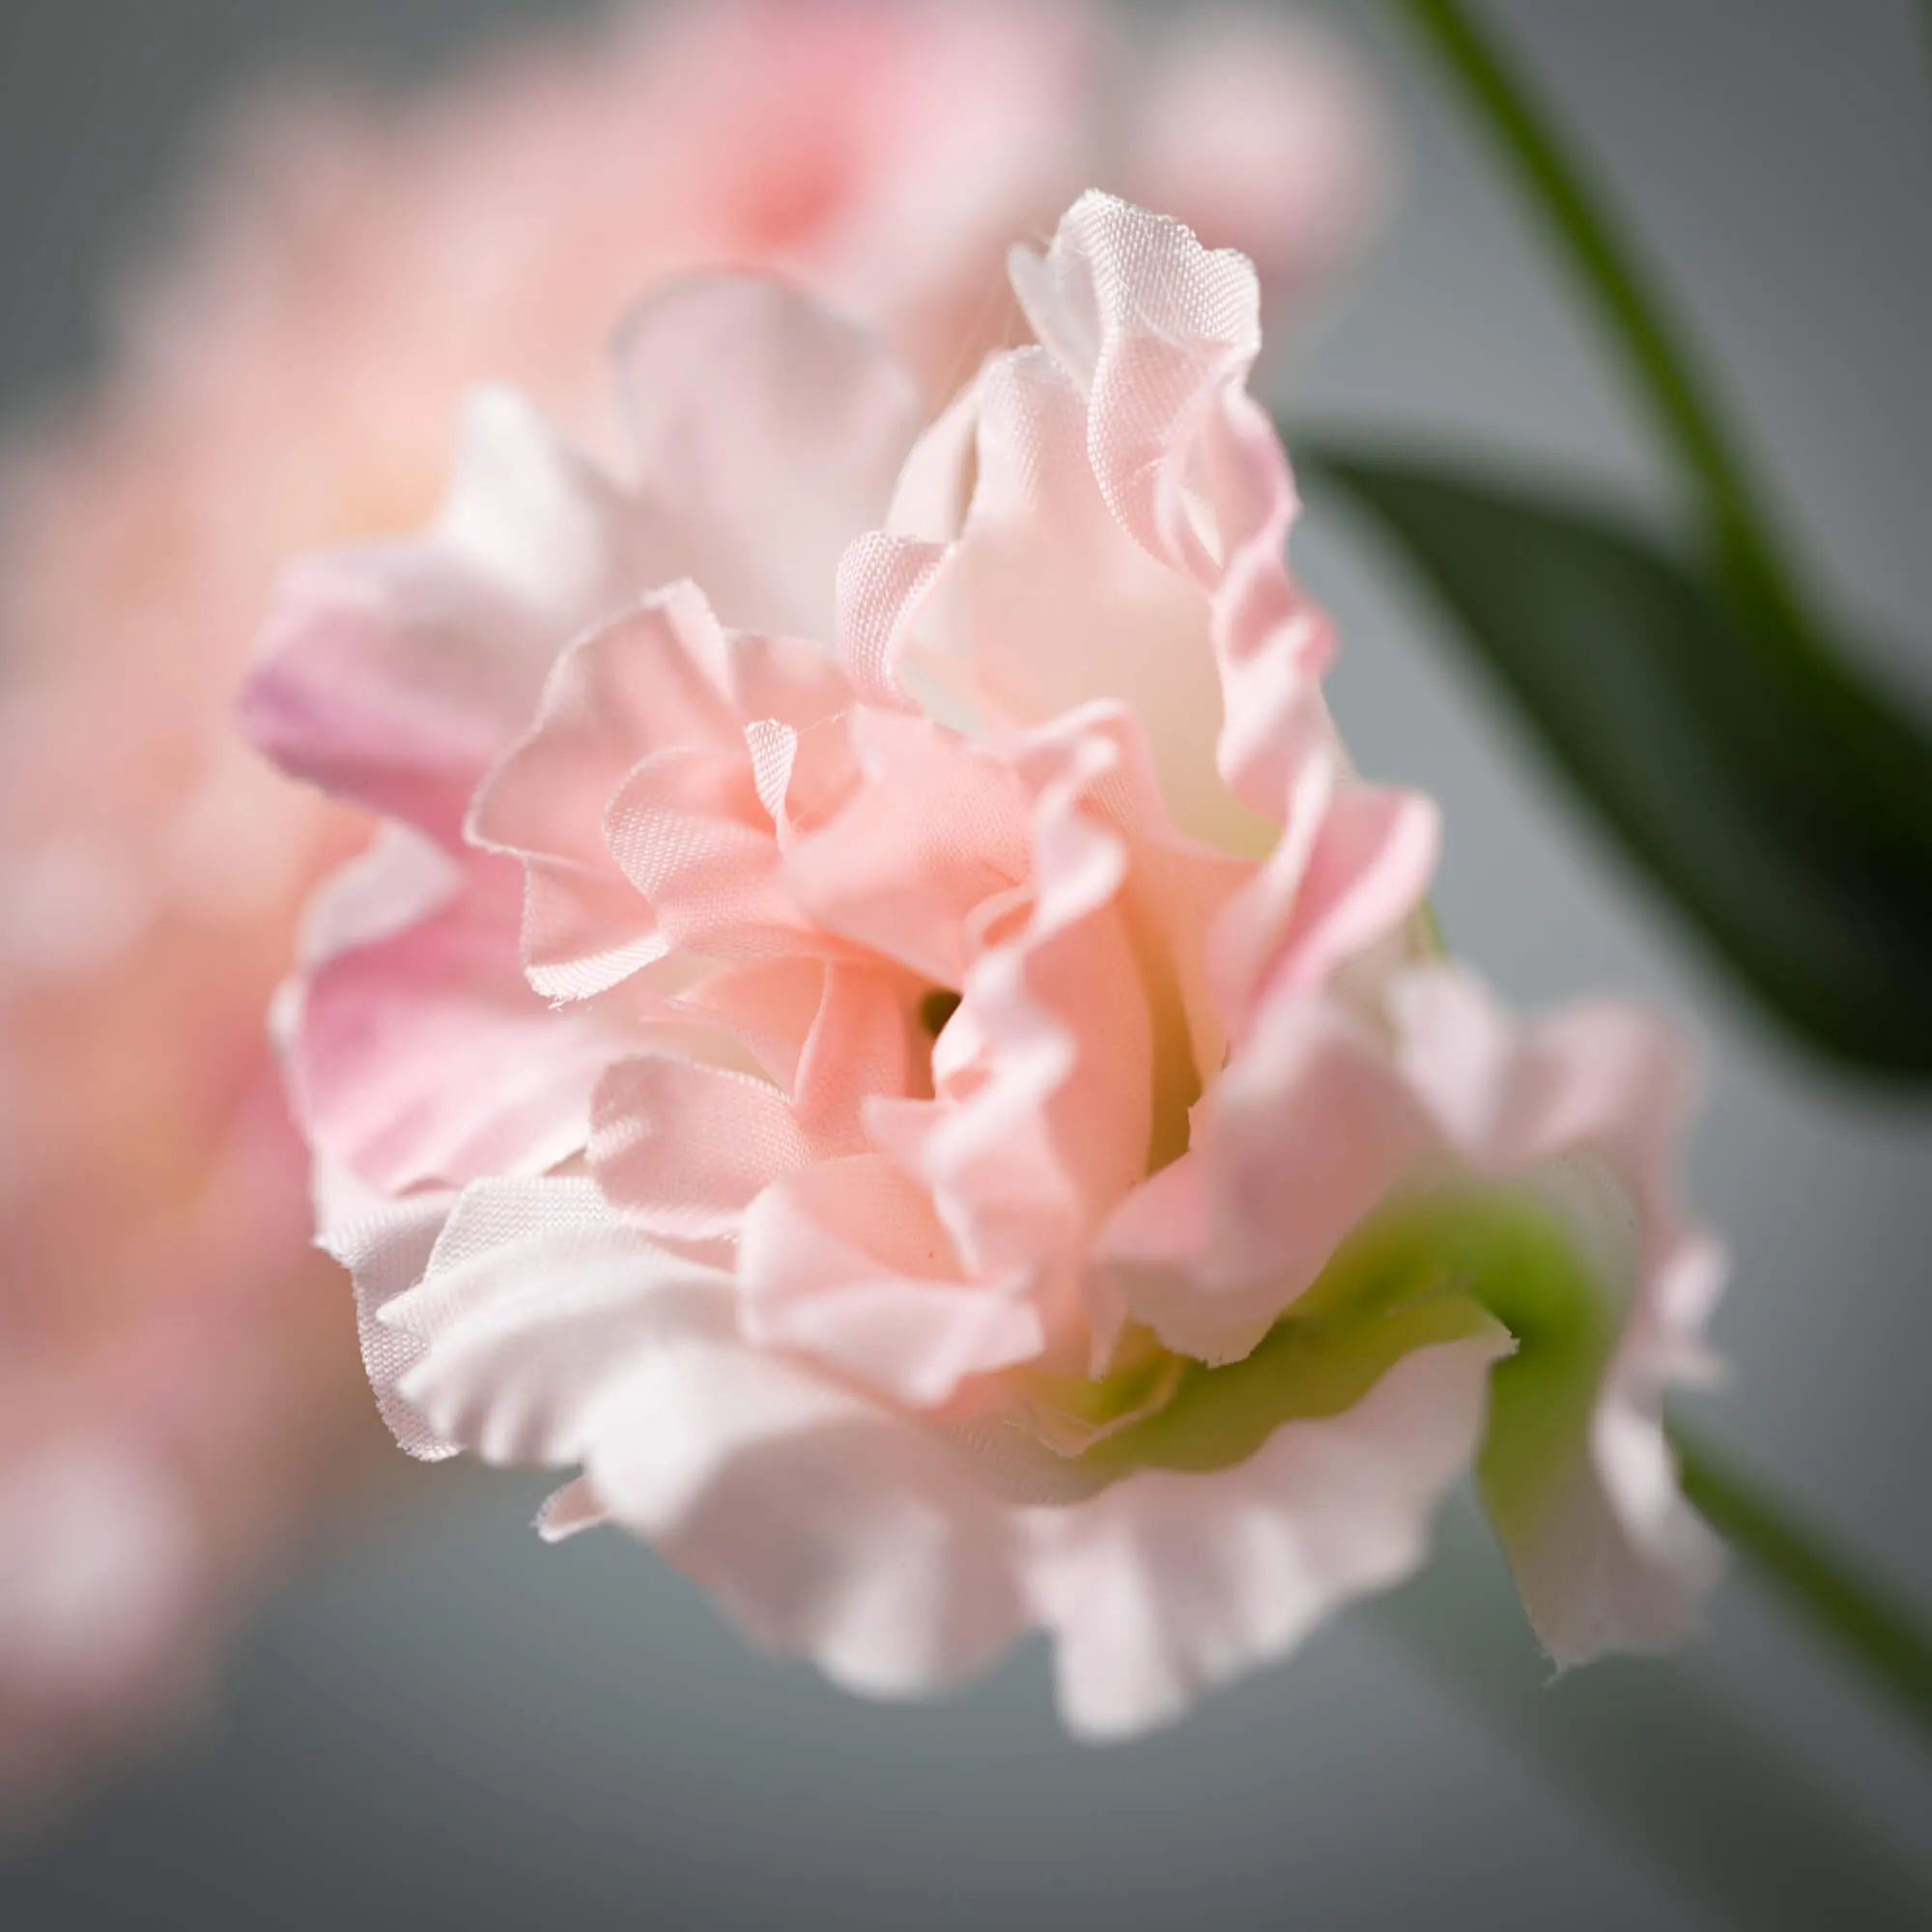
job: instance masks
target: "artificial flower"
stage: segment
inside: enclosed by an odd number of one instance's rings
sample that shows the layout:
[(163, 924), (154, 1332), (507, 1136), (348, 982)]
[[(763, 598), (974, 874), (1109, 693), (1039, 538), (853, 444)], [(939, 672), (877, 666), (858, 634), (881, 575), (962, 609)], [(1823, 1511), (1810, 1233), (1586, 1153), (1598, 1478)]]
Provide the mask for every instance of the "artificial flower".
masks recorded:
[(1101, 1738), (1153, 1725), (1421, 1562), (1435, 1503), (1473, 1463), (1536, 1630), (1558, 1662), (1681, 1636), (1713, 1572), (1713, 1546), (1675, 1490), (1657, 1407), (1666, 1381), (1695, 1372), (1718, 1256), (1674, 1206), (1669, 1171), (1688, 1087), (1680, 1050), (1643, 1015), (1602, 1007), (1521, 1027), (1431, 945), (1422, 909), (1438, 836), (1431, 803), (1353, 776), (1321, 696), (1333, 631), (1284, 562), (1296, 498), (1273, 424), (1245, 389), (1261, 342), (1258, 276), (1175, 221), (1092, 191), (1010, 272), (1035, 341), (991, 355), (961, 395), (923, 430), (919, 384), (872, 334), (781, 281), (710, 275), (662, 287), (630, 313), (614, 355), (625, 455), (600, 465), (501, 391), (472, 401), (444, 508), (421, 540), (318, 556), (286, 582), (242, 703), (245, 729), (286, 771), (384, 814), (383, 838), (320, 895), (281, 1016), (297, 1111), (314, 1149), (325, 1242), (354, 1272), (380, 1404), (408, 1448), (577, 1470), (542, 1518), (553, 1537), (609, 1520), (649, 1539), (757, 1636), (872, 1694), (929, 1693), (1043, 1627), (1069, 1727)]
[[(581, 38), (533, 42), (413, 97), (277, 96), (256, 103), (220, 152), (192, 227), (159, 253), (129, 307), (117, 367), (96, 394), (11, 450), (0, 517), (1, 750), (0, 867), (10, 909), (0, 943), (0, 1766), (39, 1782), (196, 1683), (208, 1646), (325, 1494), (368, 1469), (361, 1374), (329, 1263), (310, 1249), (304, 1152), (286, 1123), (260, 1013), (289, 961), (299, 902), (363, 838), (360, 820), (282, 784), (229, 737), (230, 692), (275, 573), (291, 551), (409, 528), (435, 500), (457, 394), (477, 378), (509, 378), (590, 434), (602, 330), (642, 280), (697, 265), (783, 266), (873, 318), (936, 395), (1009, 325), (998, 256), (1007, 233), (1046, 217), (1084, 168), (1158, 183), (1173, 156), (1136, 132), (1166, 83), (1077, 7), (751, 1), (624, 15)], [(1231, 233), (1262, 243), (1283, 293), (1298, 297), (1350, 235), (1373, 148), (1358, 87), (1297, 41), (1251, 106), (1309, 124), (1301, 163), (1278, 201), (1222, 181)]]

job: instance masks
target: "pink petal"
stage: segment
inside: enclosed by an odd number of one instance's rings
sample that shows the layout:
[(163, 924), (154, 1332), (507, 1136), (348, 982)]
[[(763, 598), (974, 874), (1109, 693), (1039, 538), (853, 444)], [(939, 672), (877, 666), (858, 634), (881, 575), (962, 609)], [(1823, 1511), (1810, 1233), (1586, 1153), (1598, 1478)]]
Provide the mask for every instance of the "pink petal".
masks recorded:
[(888, 967), (834, 961), (825, 965), (820, 1004), (802, 1046), (790, 1089), (795, 1118), (821, 1156), (865, 1146), (863, 1119), (867, 1104), (878, 1095), (901, 1096), (929, 1090), (924, 1030), (917, 1012), (920, 983)]
[(1038, 1354), (1044, 1339), (1036, 1314), (1009, 1292), (963, 1280), (952, 1242), (922, 1191), (884, 1159), (869, 1154), (816, 1164), (771, 1185), (757, 1198), (745, 1217), (738, 1268), (748, 1338), (763, 1346), (800, 1350), (891, 1397), (920, 1408), (946, 1402), (964, 1379)]
[(705, 747), (735, 753), (743, 741), (726, 695), (726, 643), (699, 592), (686, 583), (672, 586), (571, 646), (559, 659), (545, 686), (535, 724), (486, 779), (469, 810), (469, 835), (479, 845), (520, 857), (526, 867), (522, 954), (532, 987), (551, 998), (577, 998), (603, 990), (668, 951), (647, 903), (618, 867), (604, 838), (606, 805), (639, 760), (668, 747)]
[[(748, 735), (755, 725), (776, 724), (791, 734), (827, 722), (846, 702), (845, 685), (818, 648), (792, 639), (728, 636), (721, 630), (699, 592), (688, 582), (674, 585), (571, 646), (552, 671), (533, 729), (489, 775), (470, 811), (469, 837), (487, 848), (514, 853), (526, 865), (524, 955), (532, 985), (553, 998), (594, 994), (709, 930), (670, 904), (680, 890), (716, 909), (722, 888), (711, 873), (681, 885), (668, 875), (665, 827), (633, 823), (667, 772), (705, 774), (699, 815), (726, 818), (727, 867), (768, 875), (776, 864), (771, 817), (785, 810), (791, 757), (767, 800)], [(628, 873), (610, 845), (611, 834), (639, 851)], [(783, 910), (762, 914), (761, 923), (797, 924)], [(668, 931), (653, 907), (666, 900)]]
[(623, 328), (617, 355), (639, 492), (662, 525), (681, 573), (703, 584), (725, 622), (738, 629), (831, 639), (834, 635), (833, 590), (838, 556), (852, 538), (882, 522), (895, 475), (918, 432), (921, 407), (916, 385), (875, 337), (779, 282), (748, 276), (710, 276), (674, 284), (637, 307)]
[[(1210, 606), (1209, 630), (1220, 670), (1218, 764), (1229, 787), (1249, 810), (1278, 824), (1298, 762), (1328, 729), (1317, 683), (1333, 648), (1328, 623), (1289, 577), (1283, 554), (1298, 506), (1274, 427), (1241, 385), (1260, 347), (1258, 287), (1249, 262), (1231, 252), (1208, 253), (1181, 224), (1095, 192), (1070, 208), (1043, 257), (1016, 249), (1010, 261), (1014, 286), (1040, 339), (1086, 403), (1086, 447), (1100, 495), (1122, 526), (1148, 553), (1197, 585)], [(1177, 801), (1177, 818), (1193, 827)]]
[(1303, 299), (1360, 247), (1381, 198), (1382, 139), (1368, 86), (1344, 48), (1306, 20), (1237, 13), (1184, 17), (1151, 48), (1129, 140), (1125, 170), (1131, 198), (1186, 221), (1212, 245), (1237, 247), (1256, 262), (1271, 303)]
[(459, 843), (465, 810), (475, 783), (522, 723), (548, 659), (525, 613), (502, 594), (426, 546), (399, 546), (306, 560), (284, 579), (238, 705), (238, 725), (257, 748), (292, 776), (415, 826), (448, 846)]
[(743, 751), (671, 748), (644, 757), (608, 803), (605, 830), (611, 857), (650, 910), (666, 951), (721, 960), (802, 952), (836, 955), (852, 950), (811, 926), (785, 888), (776, 829), (757, 792), (753, 766)]
[(552, 1492), (540, 1508), (533, 1524), (543, 1541), (553, 1544), (562, 1542), (608, 1521), (608, 1514), (589, 1484), (580, 1476)]
[(651, 962), (684, 953), (724, 957), (845, 950), (812, 932), (782, 890), (779, 844), (799, 812), (816, 816), (849, 786), (849, 757), (831, 738), (847, 694), (842, 680), (815, 647), (792, 639), (723, 635), (692, 586), (684, 584), (570, 652), (559, 666), (537, 728), (487, 781), (470, 823), (478, 841), (524, 857), (528, 873), (525, 924), (526, 963), (536, 989), (563, 998), (597, 993)]
[(687, 1336), (729, 1332), (734, 1296), (727, 1273), (657, 1250), (615, 1217), (588, 1179), (475, 1181), (457, 1198), (418, 1285), (383, 1308), (382, 1323), (411, 1340), (419, 1352), (401, 1381), (401, 1391), (440, 1435), (496, 1463), (572, 1463), (585, 1456), (600, 1425), (600, 1406), (641, 1353), (676, 1349)]
[(761, 1641), (809, 1656), (840, 1683), (876, 1696), (926, 1693), (975, 1669), (1015, 1635), (1022, 1616), (1007, 1513), (943, 1440), (874, 1403), (740, 1341), (727, 1276), (660, 1252), (613, 1216), (584, 1180), (481, 1181), (464, 1192), (418, 1289), (387, 1305), (384, 1322), (419, 1350), (406, 1392), (447, 1434), (495, 1460), (585, 1461), (585, 1475), (546, 1515), (554, 1533), (567, 1533), (603, 1510), (699, 1577)]
[(949, 682), (969, 674), (972, 698), (990, 720), (1011, 725), (1037, 724), (1102, 697), (1127, 702), (1148, 727), (1162, 792), (1178, 824), (1197, 838), (1236, 850), (1264, 850), (1268, 833), (1229, 797), (1216, 773), (1213, 753), (1222, 719), (1222, 695), (1211, 644), (1209, 604), (1197, 583), (1136, 543), (1108, 507), (1093, 472), (1088, 409), (1071, 377), (1043, 350), (1013, 352), (989, 362), (979, 381), (976, 467), (968, 519), (937, 577), (900, 629), (915, 639), (907, 668)]
[(1031, 1280), (1053, 1332), (1068, 1332), (1075, 1321), (1087, 1241), (1110, 1208), (1145, 1170), (1153, 1118), (1153, 1034), (1148, 997), (1121, 894), (1127, 867), (1124, 842), (1090, 807), (1089, 793), (1118, 769), (1116, 746), (1104, 735), (1075, 724), (1036, 748), (1035, 896), (1024, 924), (1011, 939), (988, 945), (966, 974), (962, 1005), (935, 1049), (936, 1104), (875, 1102), (867, 1115), (877, 1145), (926, 1185), (971, 1273), (986, 1280), (1017, 1275)]
[(1639, 1009), (1605, 1003), (1573, 1008), (1534, 1026), (1521, 1027), (1472, 974), (1446, 966), (1407, 973), (1391, 989), (1390, 1003), (1400, 1025), (1404, 1067), (1464, 1156), (1488, 1172), (1509, 1172), (1555, 1152), (1589, 1148), (1601, 1153), (1650, 1218), (1662, 1219), (1667, 1211), (1671, 1161), (1695, 1092), (1695, 1065), (1669, 1030)]
[(929, 1694), (979, 1668), (1016, 1635), (1024, 1620), (1008, 1514), (979, 1481), (967, 1461), (930, 1432), (860, 1394), (817, 1378), (788, 1360), (722, 1336), (639, 1362), (618, 1397), (614, 1394), (587, 1461), (588, 1478), (614, 1519), (651, 1542), (720, 1599), (751, 1635), (775, 1649), (809, 1657), (834, 1681), (867, 1695), (894, 1697)]
[(1687, 1636), (1722, 1567), (1721, 1548), (1683, 1497), (1662, 1426), (1662, 1398), (1669, 1385), (1710, 1375), (1701, 1338), (1726, 1269), (1719, 1245), (1682, 1221), (1670, 1172), (1694, 1086), (1690, 1057), (1662, 1026), (1636, 1009), (1604, 1006), (1575, 1009), (1520, 1029), (1472, 977), (1447, 966), (1406, 976), (1392, 992), (1404, 1066), (1463, 1155), (1478, 1173), (1526, 1179), (1562, 1211), (1595, 1277), (1621, 1313), (1621, 1331), (1589, 1412), (1574, 1417), (1565, 1464), (1552, 1463), (1534, 1519), (1503, 1526), (1505, 1545), (1528, 1614), (1546, 1650), (1560, 1664), (1579, 1663), (1613, 1648), (1662, 1648)]
[(1207, 1362), (1237, 1360), (1314, 1281), (1343, 1238), (1371, 1211), (1407, 1166), (1433, 1145), (1435, 1130), (1375, 1037), (1328, 1001), (1287, 996), (1268, 1006), (1196, 1115), (1193, 1146), (1183, 1160), (1146, 1182), (1124, 1201), (1101, 1236), (1097, 1255), (1126, 1310), (1152, 1328), (1168, 1347)]
[(1332, 1419), (1286, 1423), (1245, 1463), (1205, 1475), (1148, 1469), (1129, 1476), (1088, 1502), (1028, 1512), (1030, 1583), (1035, 1615), (1054, 1633), (1060, 1707), (1068, 1730), (1092, 1740), (1121, 1738), (1176, 1719), (1200, 1692), (1282, 1657), (1338, 1606), (1404, 1579), (1426, 1556), (1430, 1520), (1442, 1494), (1466, 1469), (1482, 1425), (1490, 1365), (1509, 1345), (1500, 1334), (1419, 1350), (1392, 1367), (1357, 1405)]
[(419, 1459), (432, 1462), (459, 1453), (461, 1446), (440, 1433), (402, 1392), (400, 1384), (423, 1354), (421, 1340), (382, 1322), (383, 1310), (420, 1282), (456, 1198), (452, 1190), (438, 1190), (391, 1202), (369, 1196), (353, 1208), (323, 1215), (319, 1243), (352, 1274), (362, 1356), (380, 1412), (402, 1448)]
[[(390, 840), (349, 868), (336, 892), (344, 898), (384, 898), (381, 882), (393, 878), (399, 893), (428, 892), (391, 930), (326, 953), (305, 972), (291, 1023), (290, 1076), (304, 1126), (317, 1151), (392, 1195), (430, 1181), (456, 1182), (489, 1174), (539, 1173), (585, 1145), (591, 1089), (623, 1037), (603, 1010), (559, 1017), (531, 992), (515, 964), (520, 893), (515, 867), (493, 856), (473, 855), (440, 880), (424, 880), (419, 849)], [(325, 902), (320, 926), (336, 923)]]
[(829, 724), (844, 713), (853, 700), (852, 689), (822, 644), (800, 637), (735, 632), (726, 640), (725, 673), (737, 716), (748, 732), (752, 724), (770, 721), (801, 733)]
[(928, 720), (861, 709), (849, 721), (862, 781), (843, 810), (817, 832), (792, 841), (785, 851), (784, 875), (798, 902), (827, 927), (892, 958), (938, 985), (958, 987), (967, 972), (967, 922), (980, 904), (1024, 881), (1029, 869), (1027, 798), (1009, 770)]
[(624, 596), (638, 538), (611, 489), (559, 445), (524, 404), (498, 391), (475, 397), (465, 418), (457, 469), (439, 526), (422, 540), (316, 557), (287, 575), (239, 702), (240, 726), (260, 749), (291, 774), (417, 826), (446, 844), (456, 844), (470, 793), (490, 763), (521, 730), (556, 651), (579, 629)]
[(804, 954), (753, 961), (724, 969), (703, 979), (681, 995), (677, 1005), (699, 1019), (714, 1019), (739, 1040), (770, 1079), (788, 1094), (794, 1092), (801, 1057), (825, 997), (827, 966), (822, 960)]
[(617, 485), (568, 444), (534, 407), (512, 389), (489, 387), (469, 391), (463, 405), (450, 484), (434, 526), (434, 541), (452, 558), (509, 594), (544, 625), (551, 641), (539, 670), (546, 669), (561, 643), (644, 586), (671, 575), (657, 560), (650, 522)]
[(837, 632), (839, 664), (856, 693), (867, 703), (890, 709), (915, 709), (900, 679), (899, 668), (915, 627), (949, 557), (946, 545), (880, 532), (867, 532), (855, 538), (840, 558), (836, 585)]
[(751, 1075), (657, 1056), (642, 1056), (612, 1065), (597, 1087), (590, 1166), (607, 1197), (633, 1225), (657, 1235), (688, 1240), (735, 1236), (744, 1211), (766, 1184), (810, 1160), (813, 1151), (786, 1098), (778, 1089)]
[(796, 956), (756, 962), (713, 975), (678, 999), (678, 1009), (695, 1016), (716, 1017), (790, 1100), (795, 1121), (821, 1156), (864, 1148), (863, 1112), (874, 1096), (929, 1093), (927, 1037), (918, 1009), (925, 985), (891, 966)]
[(1208, 940), (1210, 971), (1221, 1009), (1236, 1037), (1244, 1032), (1256, 1006), (1277, 995), (1319, 990), (1350, 961), (1362, 959), (1397, 932), (1421, 905), (1439, 847), (1439, 815), (1433, 802), (1418, 794), (1378, 787), (1332, 788), (1333, 758), (1320, 752), (1310, 758), (1292, 790), (1285, 836), (1253, 881), (1227, 909)]

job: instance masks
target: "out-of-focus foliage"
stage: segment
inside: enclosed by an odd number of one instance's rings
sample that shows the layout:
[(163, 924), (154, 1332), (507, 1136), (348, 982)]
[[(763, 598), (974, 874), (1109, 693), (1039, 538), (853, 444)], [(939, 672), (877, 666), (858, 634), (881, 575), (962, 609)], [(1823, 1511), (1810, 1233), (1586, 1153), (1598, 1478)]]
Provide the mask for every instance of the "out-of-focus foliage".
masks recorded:
[(1338, 486), (1404, 555), (1447, 609), (1458, 635), (1507, 692), (1544, 747), (1632, 855), (1762, 1004), (1806, 1041), (1857, 1068), (1916, 1081), (1932, 1079), (1932, 749), (1898, 706), (1874, 694), (1840, 661), (1770, 650), (1714, 572), (1616, 514), (1531, 478), (1505, 479), (1457, 463), (1297, 441), (1297, 462), (1311, 482)]

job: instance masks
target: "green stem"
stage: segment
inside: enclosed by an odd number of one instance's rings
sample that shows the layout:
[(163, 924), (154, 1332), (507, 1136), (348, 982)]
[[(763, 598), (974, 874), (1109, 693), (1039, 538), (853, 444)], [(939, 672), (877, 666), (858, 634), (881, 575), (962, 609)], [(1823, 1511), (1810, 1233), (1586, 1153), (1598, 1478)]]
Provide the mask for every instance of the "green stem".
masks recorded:
[[(1458, 0), (1394, 0), (1425, 36), (1509, 156), (1577, 275), (1593, 295), (1659, 430), (1701, 492), (1708, 523), (1733, 585), (1760, 621), (1752, 630), (1759, 642), (1801, 672), (1825, 708), (1821, 723), (1856, 698), (1808, 619), (1753, 486), (1676, 319), (1591, 183), (1586, 169), (1536, 100), (1533, 87)], [(1766, 1584), (1891, 1694), (1927, 1736), (1932, 1736), (1932, 1646), (1910, 1614), (1838, 1554), (1703, 1449), (1679, 1437), (1687, 1492)], [(1924, 801), (1923, 754), (1916, 743), (1890, 744), (1891, 725), (1884, 716), (1870, 722), (1887, 725), (1873, 780), (1889, 782), (1918, 822)]]
[(1675, 1427), (1671, 1431), (1685, 1494), (1738, 1553), (1751, 1573), (1801, 1620), (1823, 1636), (1917, 1725), (1922, 1741), (1932, 1744), (1932, 1644), (1909, 1607), (1813, 1527), (1800, 1520), (1751, 1480), (1738, 1474), (1708, 1447)]
[(1610, 1659), (1554, 1681), (1513, 1609), (1509, 1584), (1469, 1512), (1457, 1506), (1444, 1514), (1430, 1564), (1411, 1584), (1366, 1606), (1369, 1623), (1491, 1727), (1721, 1921), (1754, 1932), (1806, 1932), (1823, 1925), (1856, 1925), (1863, 1932), (1932, 1924), (1925, 1867), (1861, 1814), (1830, 1781), (1791, 1756), (1787, 1744), (1679, 1661)]
[(1534, 88), (1457, 0), (1392, 0), (1433, 45), (1468, 99), (1509, 156), (1578, 276), (1594, 297), (1657, 427), (1700, 491), (1714, 542), (1737, 591), (1763, 623), (1762, 639), (1789, 663), (1813, 667), (1824, 657), (1760, 500), (1674, 315), (1646, 273), (1635, 249), (1599, 197), (1581, 161), (1536, 101)]

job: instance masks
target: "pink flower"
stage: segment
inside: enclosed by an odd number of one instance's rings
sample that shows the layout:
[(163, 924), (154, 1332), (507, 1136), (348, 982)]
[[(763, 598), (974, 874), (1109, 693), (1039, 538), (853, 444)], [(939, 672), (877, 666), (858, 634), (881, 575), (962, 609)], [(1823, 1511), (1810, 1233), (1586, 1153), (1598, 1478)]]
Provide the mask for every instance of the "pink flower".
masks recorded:
[(1213, 244), (1236, 246), (1253, 257), (1268, 294), (1289, 302), (1313, 294), (1351, 258), (1384, 199), (1387, 140), (1379, 137), (1379, 114), (1350, 61), (1311, 24), (1250, 11), (1189, 9), (1185, 20), (1146, 50), (1149, 77), (1125, 180), (1134, 195), (1185, 220)]
[(543, 1518), (552, 1537), (608, 1519), (648, 1538), (715, 1592), (750, 1633), (877, 1695), (933, 1691), (1037, 1625), (1053, 1634), (1065, 1721), (1108, 1737), (1173, 1718), (1196, 1692), (1283, 1653), (1329, 1610), (1415, 1568), (1437, 1498), (1473, 1461), (1543, 1641), (1559, 1662), (1680, 1635), (1712, 1571), (1712, 1546), (1675, 1492), (1657, 1414), (1662, 1384), (1692, 1370), (1717, 1264), (1672, 1205), (1667, 1172), (1686, 1088), (1677, 1051), (1640, 1015), (1595, 1009), (1520, 1030), (1429, 947), (1418, 923), (1437, 838), (1429, 802), (1353, 780), (1321, 699), (1331, 631), (1282, 562), (1295, 498), (1273, 427), (1243, 387), (1260, 344), (1256, 273), (1174, 222), (1092, 192), (1011, 272), (1037, 344), (1000, 353), (922, 436), (917, 384), (874, 339), (777, 282), (712, 276), (668, 286), (632, 314), (616, 355), (628, 454), (601, 469), (500, 392), (472, 403), (445, 508), (423, 541), (318, 558), (290, 579), (242, 701), (245, 728), (288, 771), (385, 812), (384, 840), (322, 895), (284, 1017), (298, 1107), (316, 1152), (326, 1242), (355, 1272), (378, 1399), (408, 1448), (581, 1468)]
[[(261, 103), (231, 139), (194, 227), (139, 296), (117, 372), (99, 395), (13, 452), (0, 520), (0, 628), (10, 682), (0, 699), (0, 870), (9, 901), (0, 987), (0, 1767), (35, 1777), (181, 1694), (210, 1639), (319, 1495), (359, 1470), (367, 1402), (327, 1262), (310, 1251), (304, 1150), (285, 1123), (260, 1016), (289, 959), (299, 902), (362, 838), (359, 819), (281, 783), (228, 739), (229, 695), (275, 573), (291, 552), (411, 527), (433, 504), (459, 393), (479, 377), (512, 379), (587, 435), (599, 428), (597, 341), (643, 281), (704, 265), (784, 267), (879, 322), (937, 396), (1009, 327), (999, 259), (1007, 235), (1044, 219), (1089, 168), (1141, 169), (1133, 131), (1158, 74), (1108, 96), (1101, 17), (1024, 0), (970, 6), (739, 0), (623, 19), (581, 40), (533, 44), (401, 104), (284, 99)], [(476, 889), (391, 948), (463, 985), (468, 1006), (440, 1008), (442, 1049), (513, 1080), (526, 1037), (557, 1060), (545, 1079), (587, 1096), (610, 1054), (604, 1032), (526, 1009), (513, 955), (480, 978), (496, 911), (518, 897), (517, 867), (464, 859)], [(518, 634), (494, 684), (470, 662), (462, 688), (435, 696), (452, 784), (524, 723), (542, 669)], [(551, 1094), (541, 1080), (514, 1120), (435, 1149), (397, 1120), (357, 1155), (377, 1175), (534, 1159)], [(327, 1080), (410, 1077), (358, 1008), (353, 981), (388, 956), (365, 946), (311, 998), (309, 1040), (330, 1037)], [(1312, 223), (1298, 184), (1266, 221), (1283, 288), (1325, 262), (1368, 138), (1359, 128)], [(819, 495), (794, 471), (770, 501), (841, 538), (876, 506)], [(469, 597), (461, 576), (418, 577), (407, 552), (370, 596)], [(659, 577), (642, 554), (581, 594), (588, 611)], [(732, 560), (697, 547), (696, 528), (664, 535), (685, 568), (722, 582)], [(750, 560), (742, 589), (781, 607), (793, 565)], [(501, 568), (494, 453), (473, 541)], [(530, 599), (562, 596), (563, 553), (528, 559)], [(108, 1631), (45, 1665), (41, 1638)], [(562, 605), (529, 618), (547, 664)], [(723, 449), (718, 486), (743, 496), (743, 463)], [(811, 589), (811, 624), (830, 624), (830, 576)], [(680, 426), (664, 415), (648, 425), (662, 454)]]

